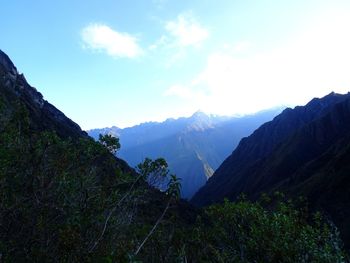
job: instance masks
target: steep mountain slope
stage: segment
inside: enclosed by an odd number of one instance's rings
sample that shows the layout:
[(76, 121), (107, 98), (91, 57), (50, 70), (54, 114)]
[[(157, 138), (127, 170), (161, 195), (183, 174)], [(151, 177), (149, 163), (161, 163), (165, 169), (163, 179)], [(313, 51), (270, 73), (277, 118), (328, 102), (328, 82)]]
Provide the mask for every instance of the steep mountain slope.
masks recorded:
[(225, 117), (207, 115), (201, 112), (197, 112), (188, 118), (169, 119), (162, 123), (147, 123), (124, 129), (120, 129), (116, 127), (101, 129), (90, 130), (88, 134), (96, 139), (99, 133), (108, 133), (120, 137), (121, 145), (121, 150), (117, 155), (125, 159), (132, 167), (143, 161), (146, 157), (152, 158), (163, 157), (168, 161), (170, 170), (182, 179), (182, 196), (189, 199), (207, 180), (212, 175), (214, 171), (231, 152), (236, 146), (241, 138), (247, 135), (264, 122), (271, 119), (280, 112), (280, 108), (260, 112), (256, 114), (239, 118)]
[[(166, 206), (169, 199), (165, 194), (152, 188), (122, 160), (115, 157), (103, 146), (95, 142), (72, 121), (52, 105), (43, 99), (42, 95), (27, 83), (23, 75), (19, 74), (7, 55), (0, 51), (0, 224), (0, 261), (9, 262), (93, 262), (109, 259), (125, 261), (127, 253), (135, 251), (135, 245), (140, 244)], [(172, 207), (164, 218), (174, 218), (174, 224), (186, 225), (186, 220), (193, 220), (193, 211), (186, 203), (180, 202)]]
[(0, 73), (2, 77), (1, 82), (1, 92), (8, 97), (10, 101), (6, 101), (3, 99), (2, 104), (3, 108), (7, 106), (6, 114), (2, 114), (2, 120), (4, 121), (8, 119), (11, 112), (11, 108), (10, 106), (11, 102), (19, 98), (28, 110), (30, 115), (33, 120), (31, 123), (33, 129), (40, 130), (46, 130), (44, 129), (55, 130), (60, 135), (64, 137), (77, 137), (82, 136), (87, 137), (87, 134), (81, 130), (79, 126), (66, 117), (63, 113), (58, 110), (52, 105), (43, 99), (43, 96), (34, 88), (29, 85), (23, 75), (18, 73), (16, 68), (5, 53), (0, 50)]
[(350, 248), (350, 231), (349, 227), (350, 223), (350, 193), (349, 195), (350, 183), (349, 177), (350, 171), (350, 136), (347, 135), (329, 148), (325, 153), (305, 165), (296, 171), (294, 175), (290, 178), (281, 182), (278, 188), (294, 196), (300, 195), (307, 196), (310, 203), (315, 209), (324, 211), (334, 222), (341, 231), (341, 236), (344, 241), (347, 248)]
[[(293, 110), (287, 109), (272, 121), (263, 125), (247, 138), (243, 139), (233, 153), (218, 169), (204, 187), (199, 190), (191, 201), (199, 206), (222, 200), (225, 196), (233, 200), (242, 192), (253, 198), (257, 198), (261, 192), (270, 192), (276, 190), (283, 190), (293, 196), (302, 195), (309, 197), (313, 207), (322, 208), (325, 212), (330, 214), (332, 218), (341, 229), (345, 239), (349, 241), (349, 230), (343, 228), (345, 223), (350, 223), (344, 216), (350, 209), (349, 196), (346, 189), (350, 186), (350, 180), (343, 175), (349, 171), (349, 165), (345, 162), (349, 157), (348, 149), (350, 133), (350, 94), (342, 95), (332, 93), (323, 98), (313, 100), (304, 107), (298, 107)], [(336, 211), (335, 207), (341, 207), (343, 211)]]

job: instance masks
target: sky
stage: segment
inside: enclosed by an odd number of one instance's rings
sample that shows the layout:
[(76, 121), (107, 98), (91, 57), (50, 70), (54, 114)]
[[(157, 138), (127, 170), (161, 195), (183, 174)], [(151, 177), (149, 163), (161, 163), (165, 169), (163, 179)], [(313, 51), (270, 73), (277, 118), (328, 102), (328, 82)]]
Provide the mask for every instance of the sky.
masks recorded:
[(303, 105), (314, 97), (321, 97), (333, 91), (344, 94), (350, 90), (350, 0), (295, 0), (291, 1), (269, 0), (64, 0), (57, 1), (41, 0), (0, 0), (1, 13), (0, 22), (0, 49), (7, 53), (28, 82), (39, 90), (49, 102), (53, 104), (84, 129), (108, 127), (115, 125), (122, 128), (149, 121), (161, 121), (171, 117), (189, 116), (198, 110), (213, 114), (228, 115), (246, 114), (281, 105)]

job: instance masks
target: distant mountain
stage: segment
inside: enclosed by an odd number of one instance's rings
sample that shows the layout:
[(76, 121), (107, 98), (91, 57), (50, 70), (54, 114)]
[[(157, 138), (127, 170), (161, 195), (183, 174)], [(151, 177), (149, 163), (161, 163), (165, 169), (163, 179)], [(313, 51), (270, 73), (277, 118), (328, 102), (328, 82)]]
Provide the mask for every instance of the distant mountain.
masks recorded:
[(228, 117), (209, 115), (199, 111), (195, 113), (189, 118), (169, 119), (161, 123), (155, 122), (144, 123), (130, 128), (122, 129), (115, 127), (100, 129), (96, 129), (88, 131), (89, 135), (97, 140), (99, 134), (111, 134), (120, 137), (121, 149), (118, 155), (127, 161), (131, 166), (135, 166), (139, 163), (143, 161), (145, 157), (155, 158), (162, 157), (166, 159), (169, 165), (170, 170), (182, 179), (182, 196), (185, 198), (191, 198), (194, 193), (202, 186), (222, 162), (232, 151), (236, 146), (241, 138), (248, 135), (261, 124), (271, 119), (281, 111), (281, 107), (264, 111), (251, 115), (240, 117)]
[(314, 99), (305, 106), (285, 110), (271, 121), (264, 124), (251, 135), (241, 141), (236, 149), (223, 163), (205, 185), (196, 194), (191, 201), (195, 204), (201, 206), (221, 201), (225, 198), (235, 199), (242, 191), (252, 198), (256, 198), (263, 192), (271, 192), (277, 190), (282, 190), (292, 196), (305, 195), (314, 209), (321, 209), (331, 217), (340, 229), (345, 241), (350, 242), (350, 197), (349, 193), (350, 185), (350, 119), (350, 93), (343, 95), (332, 93), (320, 99)]

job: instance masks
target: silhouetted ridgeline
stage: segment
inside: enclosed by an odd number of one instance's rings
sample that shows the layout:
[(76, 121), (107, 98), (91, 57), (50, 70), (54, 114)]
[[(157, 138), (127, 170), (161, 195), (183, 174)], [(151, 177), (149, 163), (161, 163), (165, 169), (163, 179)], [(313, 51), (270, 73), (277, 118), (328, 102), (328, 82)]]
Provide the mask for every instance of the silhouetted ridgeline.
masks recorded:
[(199, 190), (192, 200), (194, 204), (201, 206), (220, 201), (227, 197), (233, 200), (242, 192), (255, 199), (263, 192), (269, 193), (278, 190), (283, 190), (291, 196), (303, 195), (309, 198), (312, 208), (324, 211), (336, 224), (340, 228), (342, 235), (346, 241), (350, 241), (350, 176), (350, 108), (350, 93), (343, 95), (332, 93), (320, 99), (314, 99), (304, 106), (285, 110), (270, 122), (264, 124), (251, 135), (241, 141), (236, 149), (223, 163), (216, 171), (204, 187)]

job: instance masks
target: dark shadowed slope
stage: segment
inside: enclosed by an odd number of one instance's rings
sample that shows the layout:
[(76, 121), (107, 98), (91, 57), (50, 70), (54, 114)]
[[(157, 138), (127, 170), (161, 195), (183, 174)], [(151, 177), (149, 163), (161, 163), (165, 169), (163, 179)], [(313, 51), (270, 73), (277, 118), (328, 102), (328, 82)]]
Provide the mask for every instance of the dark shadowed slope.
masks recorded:
[(199, 190), (191, 202), (201, 206), (220, 201), (225, 197), (234, 199), (242, 192), (253, 198), (257, 198), (261, 192), (270, 192), (276, 190), (282, 190), (294, 196), (299, 195), (304, 195), (310, 198), (311, 203), (314, 208), (322, 209), (329, 214), (341, 229), (345, 239), (349, 239), (349, 230), (343, 228), (349, 222), (346, 216), (350, 208), (348, 189), (350, 189), (350, 178), (343, 176), (349, 172), (349, 154), (350, 118), (350, 94), (342, 95), (332, 93), (325, 97), (313, 100), (305, 106), (286, 110), (272, 121), (263, 125), (250, 136), (243, 139), (233, 153), (218, 169), (204, 187)]
[[(133, 253), (162, 213), (169, 199), (165, 194), (151, 187), (123, 161), (115, 157), (104, 147), (92, 139), (60, 111), (43, 99), (42, 95), (27, 83), (23, 75), (19, 74), (7, 55), (0, 51), (0, 249), (1, 261), (8, 262), (101, 262), (108, 258), (112, 261), (127, 261), (127, 253)], [(180, 202), (173, 205), (164, 218), (174, 218), (172, 225), (193, 219), (193, 211), (186, 203)], [(147, 256), (152, 254), (143, 252), (153, 245), (147, 243), (140, 255), (147, 261)]]
[(26, 106), (29, 111), (30, 115), (33, 120), (32, 123), (33, 129), (42, 130), (48, 129), (57, 131), (56, 132), (60, 135), (65, 137), (72, 136), (70, 137), (87, 136), (87, 134), (81, 130), (79, 126), (68, 118), (60, 111), (56, 109), (53, 105), (44, 100), (42, 94), (28, 84), (23, 74), (19, 74), (16, 68), (6, 54), (0, 50), (0, 73), (2, 77), (1, 82), (1, 89), (2, 93), (7, 95), (10, 98), (14, 100), (19, 98)]
[(193, 197), (193, 202), (202, 205), (212, 202), (222, 200), (222, 198), (231, 195), (237, 185), (242, 186), (237, 182), (243, 181), (250, 169), (254, 169), (254, 165), (271, 155), (277, 146), (286, 141), (289, 137), (293, 135), (301, 128), (324, 115), (332, 109), (334, 105), (349, 98), (350, 95), (339, 95), (333, 93), (321, 99), (314, 99), (305, 106), (285, 110), (271, 121), (264, 124), (251, 135), (247, 138), (243, 138), (235, 150), (224, 162), (217, 170), (214, 175), (200, 191)]

